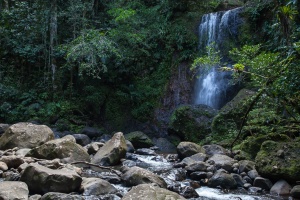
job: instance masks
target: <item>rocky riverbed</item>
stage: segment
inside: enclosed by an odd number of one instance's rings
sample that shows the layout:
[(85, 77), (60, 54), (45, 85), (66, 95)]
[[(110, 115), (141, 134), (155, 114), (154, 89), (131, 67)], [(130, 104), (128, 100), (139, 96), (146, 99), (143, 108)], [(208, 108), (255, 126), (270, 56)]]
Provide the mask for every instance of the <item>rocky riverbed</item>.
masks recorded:
[[(8, 200), (13, 199), (28, 199), (32, 200), (39, 199), (95, 199), (116, 200), (121, 199), (125, 200), (144, 199), (177, 199), (210, 200), (242, 199), (244, 200), (259, 199), (263, 200), (296, 198), (300, 198), (300, 185), (291, 185), (284, 179), (272, 180), (262, 177), (256, 169), (256, 163), (249, 160), (235, 160), (229, 151), (218, 145), (210, 145), (200, 146), (191, 142), (181, 142), (176, 148), (176, 153), (158, 154), (160, 149), (156, 147), (148, 148), (152, 145), (148, 142), (143, 143), (133, 139), (133, 144), (127, 140), (121, 132), (115, 133), (108, 141), (92, 142), (87, 135), (67, 135), (61, 138), (57, 138), (51, 129), (44, 125), (37, 125), (29, 123), (18, 123), (6, 128), (0, 139), (0, 199)], [(147, 136), (141, 136), (142, 140), (148, 140)]]

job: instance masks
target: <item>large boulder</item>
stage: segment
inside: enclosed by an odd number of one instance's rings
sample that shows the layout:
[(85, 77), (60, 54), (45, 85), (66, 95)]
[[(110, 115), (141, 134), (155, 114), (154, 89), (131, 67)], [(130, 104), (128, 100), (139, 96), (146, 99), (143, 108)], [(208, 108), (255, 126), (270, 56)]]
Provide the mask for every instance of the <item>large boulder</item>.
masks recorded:
[(218, 170), (219, 169), (221, 168), (224, 169), (229, 172), (231, 172), (233, 168), (233, 164), (236, 163), (237, 163), (237, 161), (233, 159), (226, 155), (218, 154), (216, 154), (214, 155), (205, 162), (207, 162), (209, 163), (213, 162)]
[(154, 183), (163, 188), (166, 188), (167, 186), (166, 181), (165, 183), (164, 179), (157, 175), (152, 172), (142, 168), (134, 166), (135, 167), (132, 167), (124, 173), (121, 177), (121, 178), (125, 183), (128, 186), (135, 186), (141, 184), (145, 184)]
[(117, 189), (107, 181), (99, 178), (83, 178), (83, 179), (80, 190), (81, 190), (84, 196), (97, 195), (101, 195), (112, 194), (117, 192)]
[(33, 149), (29, 152), (28, 152), (26, 156), (29, 156), (42, 159), (46, 159), (50, 160), (58, 158), (64, 163), (70, 163), (78, 161), (85, 161), (89, 162), (90, 160), (89, 154), (86, 151), (81, 145), (77, 144), (74, 137), (70, 135), (69, 135), (62, 138), (49, 141), (42, 145)]
[(211, 124), (213, 119), (217, 114), (217, 110), (210, 107), (206, 105), (185, 105), (181, 106), (174, 111), (170, 119), (168, 132), (178, 135), (182, 140), (186, 140), (194, 142), (198, 142), (198, 141), (203, 139), (211, 133)]
[(0, 199), (3, 200), (27, 200), (28, 198), (29, 192), (27, 184), (23, 182), (15, 181), (3, 181), (5, 182), (0, 182)]
[(268, 178), (272, 180), (277, 179), (284, 179), (292, 183), (299, 181), (300, 173), (300, 156), (299, 158), (300, 150), (300, 144), (298, 141), (292, 142), (283, 142), (265, 141), (261, 146), (261, 148), (257, 155), (255, 159), (256, 163), (256, 169), (262, 177)]
[(48, 127), (44, 125), (37, 125), (30, 123), (25, 123), (21, 122), (10, 126), (0, 138), (0, 149), (10, 149), (15, 147), (24, 148), (33, 148), (43, 144), (44, 143), (50, 140), (54, 139), (54, 134), (52, 130)]
[(204, 150), (201, 146), (196, 144), (192, 142), (180, 142), (178, 146), (177, 147), (177, 152), (180, 158), (182, 159), (193, 155), (199, 153), (205, 153), (205, 148)]
[(235, 189), (237, 186), (237, 184), (235, 180), (231, 174), (224, 173), (223, 171), (218, 171), (209, 179), (208, 184), (209, 187), (215, 187), (213, 188), (220, 186), (225, 189)]
[(157, 187), (151, 184), (142, 184), (132, 188), (127, 194), (126, 193), (122, 199), (123, 200), (139, 200), (143, 199), (152, 200), (177, 200), (185, 200), (185, 198), (176, 193), (163, 188)]
[(120, 161), (120, 160), (125, 157), (127, 149), (126, 141), (123, 135), (123, 133), (119, 132), (117, 133), (115, 133), (113, 137), (108, 141), (104, 144), (104, 146), (100, 148), (93, 158), (92, 161), (93, 164), (98, 164), (107, 166), (111, 165), (115, 165), (121, 162)]
[(287, 196), (289, 195), (292, 188), (289, 184), (289, 183), (282, 179), (278, 181), (272, 186), (272, 187), (270, 191), (270, 194), (276, 196)]
[(125, 135), (125, 138), (132, 143), (132, 144), (136, 149), (141, 148), (148, 148), (153, 146), (154, 145), (152, 140), (144, 133), (140, 131), (134, 131), (136, 132), (132, 132)]
[(54, 170), (43, 166), (36, 163), (31, 163), (26, 167), (21, 176), (20, 180), (26, 183), (31, 193), (43, 194), (49, 192), (61, 192), (63, 193), (78, 192), (82, 181), (82, 179), (75, 171), (66, 168)]

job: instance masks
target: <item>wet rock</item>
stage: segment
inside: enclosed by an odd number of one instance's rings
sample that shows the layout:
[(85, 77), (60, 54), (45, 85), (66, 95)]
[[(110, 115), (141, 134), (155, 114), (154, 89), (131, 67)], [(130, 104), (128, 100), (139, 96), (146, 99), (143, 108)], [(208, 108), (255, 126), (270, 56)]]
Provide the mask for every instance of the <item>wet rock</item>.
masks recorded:
[(245, 183), (240, 175), (236, 174), (231, 174), (235, 181), (236, 181), (237, 185), (237, 187), (243, 187)]
[(193, 187), (185, 185), (178, 184), (174, 184), (174, 185), (168, 187), (168, 189), (177, 193), (186, 198), (195, 198), (199, 197), (199, 196)]
[(272, 187), (273, 186), (272, 182), (268, 179), (260, 177), (256, 177), (253, 183), (254, 188), (255, 187), (259, 187), (267, 191), (269, 191)]
[(6, 171), (8, 172), (4, 172), (2, 176), (4, 179), (4, 181), (19, 181), (20, 177), (20, 173), (12, 171)]
[(185, 167), (185, 170), (186, 168), (188, 174), (191, 174), (192, 172), (199, 171), (203, 171), (205, 172), (207, 168), (207, 164), (204, 162), (199, 161), (199, 162), (194, 163)]
[(198, 161), (206, 162), (205, 161), (207, 160), (208, 156), (206, 154), (202, 153), (198, 153), (196, 154), (195, 154), (189, 157), (184, 158), (181, 162), (182, 163), (186, 163), (184, 164), (188, 165), (192, 164)]
[(249, 177), (247, 176), (243, 176), (243, 181), (247, 183), (253, 184), (253, 180)]
[(73, 136), (69, 135), (59, 139), (57, 139), (50, 141), (47, 142), (42, 145), (31, 150), (26, 156), (29, 156), (37, 158), (51, 160), (57, 158), (61, 159), (61, 162), (66, 163), (70, 163), (78, 161), (84, 161), (89, 162), (90, 158), (88, 154), (83, 147), (75, 143), (75, 139)]
[(138, 164), (136, 162), (129, 160), (124, 160), (126, 161), (122, 161), (122, 165), (124, 166), (131, 167), (135, 166)]
[(243, 160), (239, 161), (239, 171), (240, 173), (245, 172), (247, 173), (249, 171), (255, 169), (255, 162), (247, 160)]
[(139, 200), (143, 199), (152, 200), (161, 200), (170, 199), (181, 200), (185, 200), (185, 198), (174, 192), (155, 186), (151, 184), (142, 184), (132, 188), (127, 194), (126, 193), (122, 199), (123, 200)]
[(75, 192), (79, 190), (82, 179), (76, 172), (65, 168), (61, 169), (55, 170), (50, 169), (35, 163), (30, 163), (25, 169), (21, 176), (20, 181), (24, 181), (28, 186), (31, 193), (42, 194), (49, 192), (61, 192), (66, 193)]
[(296, 198), (300, 198), (300, 185), (297, 185), (293, 187), (290, 193), (292, 197)]
[(215, 188), (219, 186), (220, 186), (225, 189), (235, 189), (237, 186), (237, 184), (235, 180), (232, 176), (231, 174), (228, 174), (221, 171), (218, 171), (209, 179), (208, 184), (209, 187), (213, 187)]
[(243, 186), (244, 188), (248, 189), (253, 186), (249, 183), (245, 183)]
[(115, 165), (119, 163), (122, 158), (125, 158), (127, 147), (125, 139), (123, 135), (123, 133), (119, 132), (117, 133), (115, 133), (113, 137), (108, 141), (106, 142), (104, 146), (100, 148), (100, 149), (95, 155), (92, 160), (92, 163), (95, 164), (105, 165), (106, 166), (111, 165)]
[(132, 143), (135, 148), (148, 148), (155, 145), (154, 144), (153, 141), (144, 133), (140, 131), (136, 131), (127, 134), (123, 136)]
[(10, 168), (14, 168), (17, 169), (20, 165), (24, 163), (24, 159), (23, 161), (22, 157), (13, 155), (11, 156), (2, 156), (0, 159), (0, 161), (6, 163), (6, 164), (10, 170)]
[(251, 170), (246, 174), (253, 180), (258, 177), (259, 177), (259, 176), (258, 172), (254, 169), (252, 170)]
[(84, 196), (95, 195), (99, 195), (112, 194), (117, 192), (117, 189), (107, 181), (104, 180), (99, 178), (83, 178), (83, 180), (81, 184), (80, 191), (82, 191), (82, 192)]
[(280, 180), (278, 181), (274, 184), (270, 190), (270, 194), (273, 195), (277, 196), (281, 195), (282, 196), (289, 195), (292, 188), (285, 180)]
[(206, 172), (202, 172), (196, 171), (197, 172), (193, 172), (190, 174), (190, 178), (193, 180), (199, 180), (207, 178), (207, 173)]
[(77, 144), (82, 145), (80, 146), (85, 146), (91, 143), (91, 140), (87, 135), (83, 134), (75, 134), (71, 135), (75, 138)]
[(258, 187), (249, 187), (248, 190), (248, 192), (253, 194), (262, 193), (262, 188)]
[(210, 163), (208, 162), (213, 161), (217, 169), (221, 169), (220, 168), (224, 169), (229, 172), (231, 172), (233, 168), (233, 164), (237, 162), (237, 161), (233, 159), (226, 155), (218, 154), (213, 155), (212, 157), (208, 159), (207, 163)]
[(127, 150), (127, 152), (132, 153), (134, 153), (135, 149), (133, 145), (130, 141), (126, 140)]
[(219, 145), (214, 144), (210, 145), (206, 145), (202, 146), (205, 150), (206, 154), (210, 156), (217, 154), (228, 155), (228, 150), (227, 150), (221, 146)]
[(149, 149), (145, 148), (140, 148), (142, 149), (137, 149), (136, 152), (136, 154), (143, 155), (157, 155), (154, 150)]
[(84, 200), (84, 197), (79, 195), (75, 195), (62, 193), (56, 192), (49, 192), (45, 194), (41, 197), (41, 199), (39, 200)]
[(8, 169), (8, 167), (6, 163), (1, 161), (0, 162), (0, 170), (3, 171), (7, 171)]
[(54, 134), (50, 128), (44, 125), (37, 125), (29, 123), (25, 123), (21, 122), (10, 126), (0, 138), (0, 149), (8, 149), (16, 147), (23, 148), (33, 148), (43, 144), (44, 143), (50, 140), (54, 139)]
[(178, 146), (177, 147), (177, 152), (180, 158), (182, 159), (193, 155), (199, 153), (205, 153), (205, 151), (201, 146), (191, 142), (180, 142)]
[(139, 167), (132, 167), (124, 173), (121, 177), (121, 178), (125, 183), (128, 186), (135, 186), (141, 184), (145, 184), (154, 183), (163, 188), (166, 188), (167, 186), (166, 181), (165, 183), (164, 179), (150, 171), (147, 170)]
[(86, 149), (89, 155), (90, 154), (95, 154), (103, 145), (104, 147), (104, 143), (98, 142), (93, 142), (89, 144), (84, 147)]
[(84, 127), (79, 133), (79, 134), (83, 134), (88, 136), (88, 137), (92, 139), (95, 138), (102, 136), (103, 134), (101, 131), (96, 128), (90, 127)]
[(17, 181), (3, 181), (5, 182), (0, 182), (0, 199), (7, 200), (27, 200), (28, 198), (29, 193), (28, 186), (27, 187), (26, 183)]

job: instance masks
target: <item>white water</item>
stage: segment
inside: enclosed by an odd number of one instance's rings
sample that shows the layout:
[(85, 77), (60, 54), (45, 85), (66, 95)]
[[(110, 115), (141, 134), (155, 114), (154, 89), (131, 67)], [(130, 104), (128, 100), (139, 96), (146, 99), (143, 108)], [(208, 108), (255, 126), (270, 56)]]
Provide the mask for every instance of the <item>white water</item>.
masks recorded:
[[(199, 26), (199, 45), (200, 51), (204, 51), (208, 45), (213, 45), (218, 50), (222, 51), (227, 47), (226, 42), (237, 38), (238, 34), (238, 28), (242, 21), (238, 16), (242, 9), (243, 8), (237, 8), (232, 10), (213, 13), (207, 14), (203, 16), (201, 22)], [(203, 71), (198, 74), (199, 78), (196, 82), (195, 89), (195, 95), (194, 104), (204, 104), (212, 107), (218, 109), (222, 106), (224, 97), (226, 97), (226, 91), (228, 87), (228, 83), (229, 81), (225, 72), (219, 72), (215, 69), (219, 66), (214, 66), (209, 72), (203, 73)]]

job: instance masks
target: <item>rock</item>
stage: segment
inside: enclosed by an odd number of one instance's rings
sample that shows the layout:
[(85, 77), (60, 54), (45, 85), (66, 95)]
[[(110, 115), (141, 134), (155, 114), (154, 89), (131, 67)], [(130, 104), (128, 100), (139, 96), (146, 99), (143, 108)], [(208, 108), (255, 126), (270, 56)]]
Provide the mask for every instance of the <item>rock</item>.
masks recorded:
[(50, 140), (54, 139), (54, 134), (50, 128), (44, 125), (37, 125), (29, 123), (25, 123), (21, 122), (10, 126), (0, 138), (0, 149), (4, 149), (3, 150), (12, 148), (16, 147), (23, 148), (33, 148), (43, 144), (44, 143)]
[(145, 184), (154, 183), (163, 188), (166, 188), (167, 186), (166, 182), (161, 177), (157, 175), (152, 172), (142, 168), (138, 167), (134, 166), (136, 167), (132, 167), (124, 173), (121, 177), (121, 178), (125, 183), (125, 185), (130, 186), (135, 186), (141, 184)]
[(173, 185), (172, 185), (168, 187), (168, 189), (177, 193), (186, 198), (196, 198), (200, 196), (198, 194), (193, 187), (179, 184), (178, 183)]
[(143, 199), (152, 200), (177, 200), (185, 200), (185, 198), (174, 192), (170, 191), (169, 190), (157, 187), (151, 184), (142, 184), (132, 188), (127, 194), (126, 193), (122, 199), (123, 200), (139, 200)]
[(237, 162), (237, 161), (233, 159), (226, 155), (218, 154), (213, 155), (211, 158), (210, 157), (207, 161), (207, 164), (208, 163), (213, 161), (217, 169), (221, 169), (220, 168), (224, 169), (229, 172), (231, 172), (233, 168), (233, 164)]
[(102, 136), (103, 134), (101, 131), (95, 128), (91, 127), (84, 127), (79, 133), (79, 134), (83, 134), (88, 136), (88, 137), (92, 139), (95, 138)]
[(26, 155), (31, 149), (27, 148), (23, 148), (16, 151), (16, 156), (25, 157)]
[(159, 152), (168, 153), (176, 153), (176, 146), (172, 143), (166, 138), (154, 138), (153, 140), (155, 147), (156, 145), (159, 149), (158, 150)]
[(83, 195), (86, 196), (95, 195), (99, 195), (112, 194), (117, 192), (117, 189), (107, 181), (104, 180), (99, 178), (83, 178), (83, 180), (81, 184), (80, 191), (82, 191)]
[(177, 147), (177, 152), (180, 158), (182, 159), (193, 155), (199, 153), (205, 153), (205, 151), (201, 146), (191, 142), (180, 142), (178, 146)]
[(104, 147), (104, 143), (100, 142), (93, 142), (89, 144), (84, 147), (87, 151), (89, 155), (90, 154), (95, 154), (103, 145)]
[(258, 177), (259, 177), (259, 176), (258, 172), (254, 169), (252, 170), (251, 170), (247, 173), (249, 177), (253, 180)]
[(3, 171), (7, 171), (8, 169), (8, 167), (6, 163), (1, 161), (0, 162), (0, 170)]
[(243, 180), (246, 184), (247, 183), (253, 184), (253, 180), (249, 177), (247, 176), (243, 176)]
[(79, 195), (75, 195), (62, 193), (56, 192), (49, 192), (45, 194), (41, 197), (41, 199), (39, 200), (84, 200), (84, 197), (83, 197)]
[(27, 199), (30, 200), (40, 200), (42, 196), (38, 194), (36, 194), (31, 196)]
[(199, 161), (199, 162), (194, 163), (185, 167), (186, 171), (187, 169), (187, 174), (191, 174), (193, 172), (197, 171), (201, 171), (206, 172), (207, 170), (207, 164), (204, 162)]
[(10, 168), (14, 168), (17, 169), (20, 165), (24, 163), (24, 159), (23, 161), (22, 157), (13, 155), (11, 156), (2, 156), (0, 159), (0, 161), (6, 163), (6, 164), (10, 170)]
[(135, 153), (141, 155), (157, 155), (154, 150), (149, 149), (145, 148), (140, 148), (142, 149), (137, 149)]
[(3, 181), (5, 182), (0, 182), (0, 199), (3, 200), (27, 200), (28, 198), (29, 193), (28, 186), (27, 187), (26, 183), (17, 181)]
[(225, 189), (235, 189), (237, 186), (237, 184), (235, 180), (232, 176), (231, 174), (228, 174), (221, 171), (218, 171), (209, 179), (208, 184), (209, 187), (213, 187), (215, 188), (219, 186), (220, 186)]
[(181, 163), (185, 163), (186, 165), (190, 165), (196, 162), (200, 161), (205, 162), (207, 160), (208, 156), (206, 154), (202, 153), (199, 153), (195, 154), (189, 157), (184, 158), (181, 162)]
[(173, 113), (170, 119), (168, 131), (169, 133), (177, 135), (183, 140), (194, 142), (197, 142), (203, 139), (211, 133), (211, 125), (213, 118), (217, 115), (217, 110), (206, 105), (184, 105), (177, 108)]
[(193, 180), (199, 180), (207, 178), (207, 173), (206, 172), (202, 172), (196, 171), (197, 172), (193, 172), (190, 174), (190, 178)]
[(87, 135), (83, 134), (75, 134), (71, 135), (75, 138), (77, 144), (82, 145), (80, 146), (85, 146), (91, 143), (91, 140)]
[(106, 166), (111, 165), (115, 165), (119, 163), (122, 158), (125, 158), (127, 147), (125, 139), (123, 135), (123, 133), (119, 132), (117, 133), (115, 133), (113, 137), (107, 142), (105, 144), (95, 155), (92, 160), (92, 163), (95, 164), (105, 165)]
[(253, 183), (254, 188), (255, 187), (259, 187), (267, 191), (269, 191), (272, 187), (273, 186), (272, 182), (268, 179), (260, 177), (256, 177)]
[(74, 171), (65, 168), (61, 169), (54, 170), (40, 165), (35, 163), (30, 163), (25, 169), (21, 176), (20, 181), (24, 181), (28, 186), (31, 193), (42, 194), (49, 192), (58, 192), (67, 193), (80, 191), (79, 190), (82, 180), (82, 178)]
[[(256, 163), (256, 168), (260, 175), (267, 178), (274, 179), (283, 179), (288, 181), (294, 183), (299, 180), (300, 174), (300, 156), (299, 158), (300, 150), (300, 142), (297, 141), (293, 142), (283, 142), (265, 141), (261, 146), (261, 148), (257, 155), (255, 159)], [(278, 150), (284, 150), (284, 157), (277, 155)]]
[(285, 196), (289, 195), (292, 188), (286, 181), (281, 179), (282, 180), (277, 181), (272, 187), (270, 190), (270, 194), (272, 195), (279, 196)]
[(293, 187), (290, 193), (292, 197), (296, 198), (300, 198), (300, 185), (297, 185)]
[(20, 177), (20, 174), (17, 172), (11, 171), (8, 171), (4, 172), (2, 176), (4, 179), (4, 181), (19, 181)]
[(236, 174), (231, 174), (235, 181), (236, 181), (237, 185), (237, 187), (243, 187), (245, 183), (240, 175)]
[(249, 187), (248, 190), (248, 192), (253, 194), (262, 193), (262, 188), (258, 187)]
[(132, 153), (134, 153), (135, 149), (133, 145), (130, 141), (126, 140), (127, 150), (127, 152)]
[(217, 154), (227, 155), (228, 154), (228, 150), (227, 150), (221, 146), (219, 145), (213, 144), (211, 145), (206, 145), (202, 146), (205, 150), (206, 154), (210, 156)]
[(155, 145), (154, 144), (153, 141), (144, 133), (140, 131), (134, 131), (136, 132), (132, 132), (125, 135), (124, 137), (133, 144), (134, 148), (148, 148)]
[(247, 173), (248, 172), (255, 169), (255, 163), (252, 161), (246, 160), (242, 160), (240, 161), (239, 162), (239, 171), (240, 173), (245, 172)]
[(84, 161), (89, 162), (90, 158), (88, 154), (83, 147), (75, 143), (75, 138), (72, 136), (68, 135), (60, 139), (54, 139), (56, 140), (49, 141), (42, 145), (31, 150), (26, 156), (29, 156), (37, 158), (51, 160), (57, 158), (61, 159), (61, 162), (66, 163), (70, 163), (78, 161)]
[(7, 124), (4, 124), (0, 123), (0, 135), (4, 133), (9, 127), (11, 125)]

